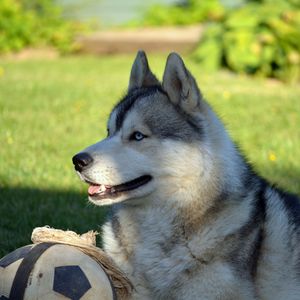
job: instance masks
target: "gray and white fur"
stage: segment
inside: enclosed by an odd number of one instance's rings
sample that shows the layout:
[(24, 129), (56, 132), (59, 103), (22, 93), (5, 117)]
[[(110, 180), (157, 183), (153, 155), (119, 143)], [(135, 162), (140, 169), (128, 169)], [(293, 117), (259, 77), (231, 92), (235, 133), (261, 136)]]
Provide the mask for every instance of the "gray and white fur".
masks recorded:
[(108, 123), (108, 137), (74, 156), (73, 161), (81, 179), (89, 183), (89, 200), (97, 205), (111, 205), (111, 214), (103, 229), (104, 249), (127, 275), (134, 285), (133, 299), (231, 299), (300, 300), (300, 206), (297, 198), (275, 188), (257, 175), (243, 157), (228, 135), (221, 122), (202, 96), (193, 77), (186, 68), (180, 56), (174, 53), (169, 54), (161, 84), (150, 70), (145, 52), (139, 51), (131, 70), (128, 93), (112, 110)]

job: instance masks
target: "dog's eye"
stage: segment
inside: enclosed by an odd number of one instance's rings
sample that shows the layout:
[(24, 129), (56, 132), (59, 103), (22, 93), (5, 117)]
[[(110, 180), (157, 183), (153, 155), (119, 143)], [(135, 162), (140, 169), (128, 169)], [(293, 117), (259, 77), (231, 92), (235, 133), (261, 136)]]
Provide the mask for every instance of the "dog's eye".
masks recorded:
[(135, 131), (135, 133), (134, 131), (130, 137), (130, 140), (140, 141), (144, 139), (146, 136), (140, 132), (139, 131)]

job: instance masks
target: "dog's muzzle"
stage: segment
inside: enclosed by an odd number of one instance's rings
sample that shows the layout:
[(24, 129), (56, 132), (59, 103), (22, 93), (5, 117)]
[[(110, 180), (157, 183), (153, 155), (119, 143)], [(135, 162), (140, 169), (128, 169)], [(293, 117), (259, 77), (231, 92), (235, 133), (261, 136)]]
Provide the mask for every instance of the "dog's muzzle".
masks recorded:
[(75, 169), (75, 170), (80, 172), (87, 168), (93, 161), (93, 159), (89, 154), (85, 152), (81, 152), (81, 153), (76, 154), (72, 159)]

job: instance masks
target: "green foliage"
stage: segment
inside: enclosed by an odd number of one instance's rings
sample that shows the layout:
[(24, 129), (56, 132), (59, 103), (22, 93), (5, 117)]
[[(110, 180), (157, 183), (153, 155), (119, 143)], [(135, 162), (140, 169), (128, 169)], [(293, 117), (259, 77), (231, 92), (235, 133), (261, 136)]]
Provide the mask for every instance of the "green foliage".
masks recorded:
[(187, 0), (182, 5), (169, 6), (157, 5), (152, 7), (146, 14), (142, 22), (134, 25), (154, 26), (163, 25), (186, 25), (200, 23), (204, 23), (206, 29), (203, 37), (193, 54), (193, 58), (207, 70), (216, 70), (223, 67), (239, 73), (253, 74), (265, 77), (274, 77), (286, 81), (298, 81), (300, 77), (300, 0), (256, 0), (240, 1), (233, 7), (225, 7), (220, 0), (207, 1), (203, 0)]
[(172, 6), (166, 6), (157, 4), (151, 7), (146, 13), (142, 21), (134, 25), (152, 26), (169, 25), (187, 25), (196, 23), (201, 22), (205, 20), (217, 20), (223, 17), (224, 13), (224, 7), (220, 4), (218, 0), (203, 1), (197, 0), (190, 0), (183, 3)]
[(226, 67), (236, 72), (241, 73), (255, 74), (266, 77), (274, 77), (286, 81), (298, 81), (300, 78), (300, 9), (299, 2), (291, 0), (289, 1), (253, 1), (238, 9), (229, 10), (223, 19), (208, 24), (205, 33), (193, 55), (194, 58), (209, 70), (215, 70), (221, 67)]
[(0, 53), (5, 53), (13, 51), (18, 51), (25, 47), (30, 46), (43, 45), (52, 46), (63, 52), (69, 52), (73, 50), (75, 46), (73, 42), (76, 31), (80, 29), (77, 24), (65, 21), (61, 18), (61, 13), (59, 8), (53, 4), (53, 1), (49, 0), (44, 0), (40, 1), (36, 0), (1, 0), (0, 5)]
[(0, 2), (0, 52), (8, 52), (11, 50), (19, 50), (24, 47), (30, 44), (34, 43), (34, 35), (30, 35), (34, 30), (36, 26), (36, 20), (34, 16), (31, 12), (23, 13), (20, 5), (16, 1), (10, 0), (4, 0)]

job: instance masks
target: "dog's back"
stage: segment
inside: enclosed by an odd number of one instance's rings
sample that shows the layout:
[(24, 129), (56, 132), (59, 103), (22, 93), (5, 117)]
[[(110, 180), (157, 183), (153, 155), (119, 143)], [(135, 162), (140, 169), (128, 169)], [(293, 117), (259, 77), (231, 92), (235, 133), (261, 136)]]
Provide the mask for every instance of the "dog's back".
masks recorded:
[(296, 196), (288, 194), (268, 186), (264, 193), (265, 203), (265, 220), (263, 225), (261, 249), (258, 258), (257, 278), (256, 285), (259, 293), (260, 299), (300, 299), (300, 286), (299, 282), (300, 274), (300, 207), (299, 200)]

